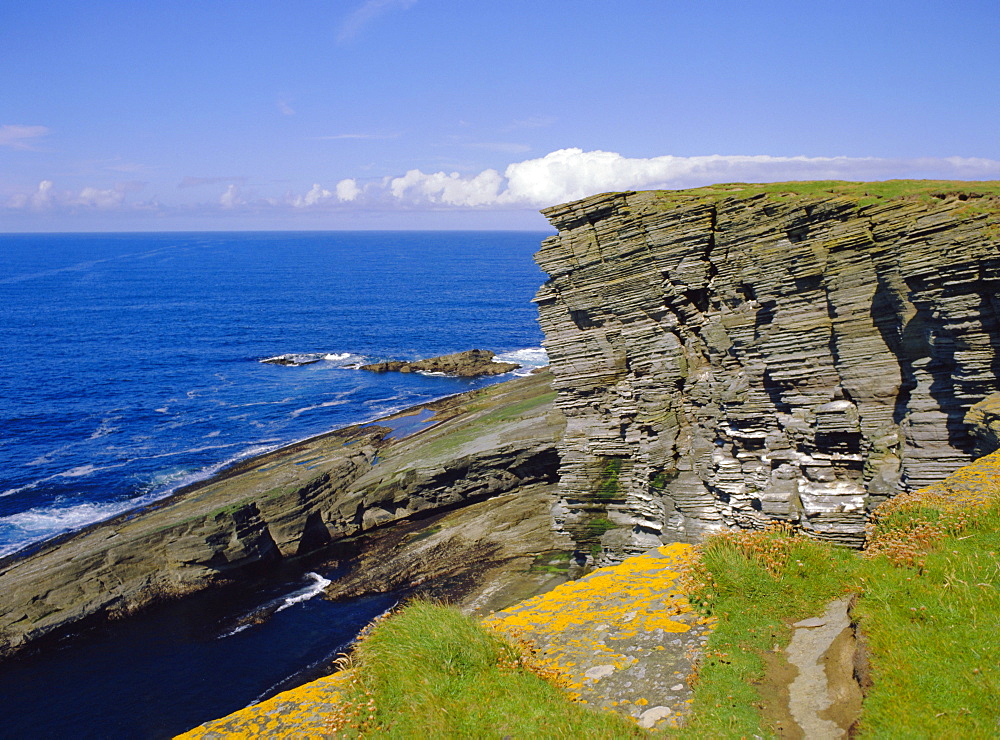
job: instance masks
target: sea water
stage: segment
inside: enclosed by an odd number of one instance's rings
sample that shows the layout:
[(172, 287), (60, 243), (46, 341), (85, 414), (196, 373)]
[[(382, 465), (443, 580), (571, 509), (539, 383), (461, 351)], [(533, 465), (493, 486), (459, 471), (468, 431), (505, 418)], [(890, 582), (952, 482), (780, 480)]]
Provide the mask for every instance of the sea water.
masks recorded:
[[(162, 497), (233, 462), (318, 433), (492, 382), (396, 373), (380, 375), (356, 369), (360, 363), (382, 359), (416, 359), (474, 348), (494, 350), (504, 358), (544, 364), (532, 296), (544, 278), (530, 257), (545, 234), (516, 232), (313, 232), (307, 233), (111, 234), (0, 235), (0, 555)], [(295, 367), (260, 362), (284, 353), (319, 362)]]
[[(532, 298), (544, 277), (530, 258), (546, 233), (504, 232), (225, 233), (0, 235), (0, 554), (12, 553), (43, 540), (150, 502), (241, 459), (318, 433), (504, 379), (470, 379), (361, 371), (358, 364), (383, 359), (417, 359), (474, 348), (490, 349), (529, 368), (546, 363)], [(0, 735), (41, 737), (165, 737), (274, 693), (313, 666), (321, 670), (367, 621), (394, 603), (393, 594), (337, 604), (313, 598), (335, 573), (320, 571), (230, 594), (195, 596), (0, 666)], [(315, 363), (282, 367), (261, 361), (287, 353)]]

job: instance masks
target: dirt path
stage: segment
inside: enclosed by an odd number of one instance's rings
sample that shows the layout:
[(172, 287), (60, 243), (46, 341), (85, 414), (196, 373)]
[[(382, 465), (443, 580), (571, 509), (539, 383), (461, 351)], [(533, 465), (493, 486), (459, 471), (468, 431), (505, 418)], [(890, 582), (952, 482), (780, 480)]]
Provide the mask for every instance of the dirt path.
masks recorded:
[(768, 661), (768, 674), (761, 689), (765, 704), (764, 714), (780, 738), (830, 740), (848, 737), (852, 725), (860, 714), (862, 698), (861, 690), (854, 676), (856, 642), (848, 611), (850, 599), (844, 598), (830, 603), (823, 615), (794, 623), (792, 640), (781, 655), (772, 655)]

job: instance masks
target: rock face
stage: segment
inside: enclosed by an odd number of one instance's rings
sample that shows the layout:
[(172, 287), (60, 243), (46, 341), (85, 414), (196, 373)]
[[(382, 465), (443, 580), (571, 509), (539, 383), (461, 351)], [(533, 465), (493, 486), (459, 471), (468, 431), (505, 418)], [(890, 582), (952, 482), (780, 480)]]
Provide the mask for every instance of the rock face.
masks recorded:
[(474, 349), (466, 351), (413, 362), (395, 361), (388, 361), (364, 365), (359, 369), (377, 372), (414, 372), (439, 373), (462, 377), (492, 376), (507, 373), (519, 368), (519, 364), (494, 361), (495, 353), (485, 350)]
[[(185, 490), (142, 513), (122, 516), (58, 541), (47, 543), (31, 556), (0, 558), (0, 655), (12, 653), (30, 641), (86, 618), (120, 617), (154, 601), (190, 593), (290, 559), (323, 553), (329, 544), (350, 555), (355, 548), (340, 543), (386, 525), (522, 491), (537, 498), (523, 510), (550, 509), (558, 464), (555, 447), (563, 426), (562, 414), (552, 409), (551, 375), (539, 374), (452, 397), (425, 406), (436, 414), (418, 431), (405, 437), (387, 438), (398, 419), (421, 409), (392, 416), (384, 424), (349, 427), (249, 460), (214, 481)], [(518, 534), (512, 524), (512, 550), (522, 546), (530, 562), (533, 550), (568, 549), (555, 535), (543, 537), (536, 526)], [(490, 544), (479, 537), (468, 552), (483, 552)], [(493, 559), (499, 563), (514, 556), (498, 552)], [(393, 588), (400, 583), (387, 573), (384, 578)], [(457, 567), (447, 575), (460, 577)]]
[(970, 427), (970, 433), (976, 437), (976, 455), (985, 455), (1000, 449), (1000, 393), (995, 393), (972, 406), (966, 415), (964, 420)]
[(696, 541), (707, 533), (727, 527), (760, 527), (775, 519), (791, 521), (817, 537), (855, 545), (862, 543), (866, 511), (887, 497), (937, 481), (974, 458), (974, 441), (962, 419), (973, 405), (997, 390), (1000, 365), (1000, 264), (997, 183), (788, 184), (784, 186), (720, 186), (690, 191), (627, 192), (601, 195), (543, 211), (560, 233), (544, 242), (535, 259), (551, 277), (536, 296), (560, 407), (568, 419), (561, 448), (559, 524), (588, 552), (606, 563), (669, 541)]

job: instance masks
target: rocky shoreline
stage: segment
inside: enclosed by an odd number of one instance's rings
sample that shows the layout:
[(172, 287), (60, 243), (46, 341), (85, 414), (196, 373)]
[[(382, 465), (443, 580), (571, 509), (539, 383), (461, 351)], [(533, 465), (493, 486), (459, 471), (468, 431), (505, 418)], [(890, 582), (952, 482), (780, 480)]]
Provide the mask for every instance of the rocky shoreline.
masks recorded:
[[(520, 521), (532, 506), (548, 511), (557, 473), (556, 441), (561, 433), (562, 417), (551, 408), (550, 376), (543, 373), (436, 401), (371, 423), (347, 427), (239, 463), (211, 480), (188, 487), (149, 507), (37, 545), (32, 552), (0, 560), (0, 655), (10, 655), (39, 638), (62, 634), (83, 621), (120, 618), (149, 605), (234, 581), (308, 558), (351, 560), (362, 548), (362, 539), (375, 530), (389, 531), (394, 522), (412, 522), (520, 490), (527, 493), (506, 519)], [(449, 572), (454, 580), (462, 564), (480, 564), (480, 573), (521, 570), (528, 581), (535, 582), (541, 573), (530, 570), (535, 556), (569, 547), (546, 527), (512, 540), (491, 564), (481, 554), (498, 543), (489, 537), (470, 547), (480, 554), (470, 560), (468, 550)], [(432, 573), (391, 576), (368, 587), (368, 592), (431, 585), (445, 577), (443, 559)], [(469, 583), (463, 594), (488, 585)]]

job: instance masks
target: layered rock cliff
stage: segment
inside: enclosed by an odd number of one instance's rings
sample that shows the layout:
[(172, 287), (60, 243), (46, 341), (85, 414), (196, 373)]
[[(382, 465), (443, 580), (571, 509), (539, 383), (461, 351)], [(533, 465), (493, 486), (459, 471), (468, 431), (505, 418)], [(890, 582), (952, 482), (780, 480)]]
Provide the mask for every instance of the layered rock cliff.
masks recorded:
[[(349, 427), (244, 462), (217, 479), (185, 490), (146, 511), (125, 515), (39, 547), (33, 555), (0, 558), (0, 657), (48, 633), (58, 634), (81, 619), (119, 617), (151, 603), (242, 578), (306, 556), (353, 557), (359, 549), (350, 541), (380, 532), (393, 546), (382, 554), (389, 561), (396, 550), (409, 556), (381, 569), (378, 579), (367, 573), (368, 590), (404, 588), (413, 581), (503, 572), (504, 562), (523, 557), (530, 572), (534, 557), (572, 546), (550, 530), (548, 515), (559, 462), (554, 448), (562, 430), (562, 415), (553, 410), (548, 374), (539, 374), (431, 403), (372, 424)], [(445, 513), (466, 505), (479, 512), (496, 534), (472, 531), (485, 526), (470, 515), (459, 522), (463, 531), (455, 535), (439, 521), (426, 533), (413, 520)], [(406, 545), (412, 540), (460, 552), (466, 567), (442, 557), (430, 565), (418, 561), (428, 553)], [(394, 522), (408, 522), (408, 527), (394, 534), (385, 532)], [(535, 580), (528, 576), (520, 586), (531, 589)], [(511, 540), (499, 547), (497, 537)]]
[(791, 521), (817, 537), (857, 545), (862, 543), (866, 512), (886, 497), (938, 481), (973, 458), (976, 446), (963, 419), (972, 406), (1000, 388), (1000, 253), (998, 249), (999, 188), (996, 183), (897, 183), (802, 183), (605, 194), (543, 211), (560, 233), (544, 242), (536, 260), (551, 277), (536, 296), (566, 430), (561, 445), (559, 524), (587, 551), (607, 562), (670, 541), (696, 541), (708, 532), (728, 527), (760, 527), (775, 519)]

